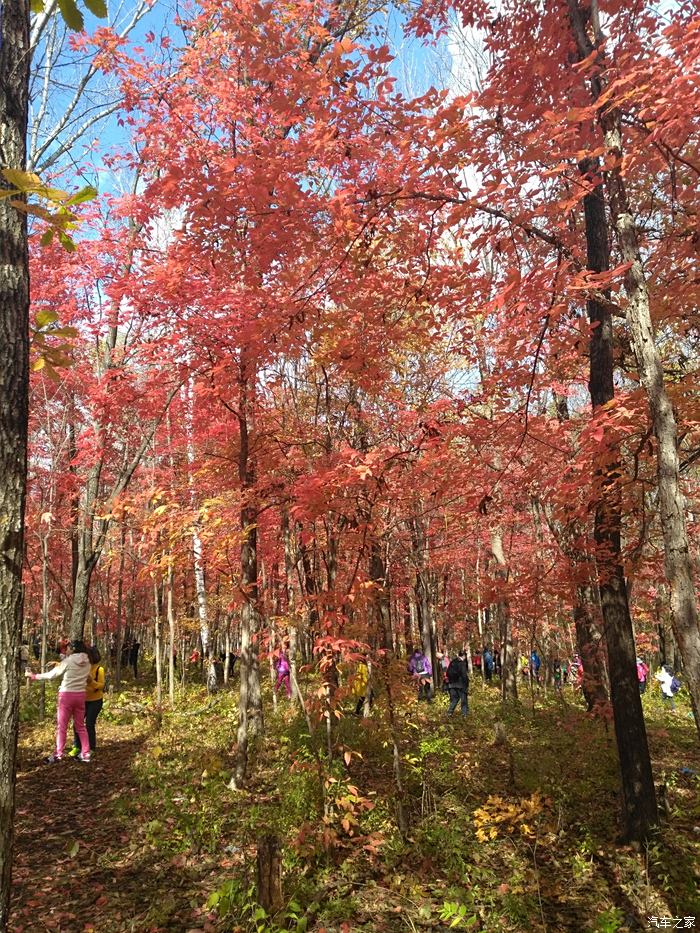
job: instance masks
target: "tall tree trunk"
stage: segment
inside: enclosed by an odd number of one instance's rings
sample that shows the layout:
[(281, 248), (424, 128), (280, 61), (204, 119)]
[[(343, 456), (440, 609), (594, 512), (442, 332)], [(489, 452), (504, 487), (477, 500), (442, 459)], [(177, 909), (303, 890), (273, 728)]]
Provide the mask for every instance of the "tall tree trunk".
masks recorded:
[(298, 692), (297, 651), (297, 630), (295, 612), (294, 570), (297, 560), (290, 525), (288, 513), (285, 508), (282, 513), (282, 526), (284, 542), (285, 575), (284, 579), (285, 609), (288, 622), (289, 640), (289, 657), (292, 692), (292, 702), (302, 702)]
[[(644, 840), (657, 820), (656, 798), (636, 668), (636, 653), (621, 552), (621, 495), (619, 483), (619, 464), (610, 464), (604, 476), (597, 477), (600, 484), (594, 519), (594, 537), (596, 545), (600, 596), (605, 628), (611, 686), (611, 696), (622, 783), (624, 836), (633, 840)], [(591, 324), (589, 388), (594, 414), (614, 398), (612, 321), (607, 305), (594, 298), (587, 301), (589, 319)], [(596, 160), (588, 160), (580, 165), (582, 174), (591, 187), (584, 200), (588, 268), (597, 274), (609, 270), (607, 220)]]
[[(512, 636), (512, 624), (509, 600), (504, 593), (496, 604), (496, 608), (501, 646), (501, 694), (503, 700), (518, 700), (517, 679), (517, 654)], [(497, 576), (505, 585), (508, 575), (507, 562), (504, 554), (501, 531), (497, 528), (492, 528), (490, 533), (492, 554), (497, 564)]]
[(77, 448), (74, 419), (75, 411), (74, 400), (71, 396), (70, 405), (70, 414), (68, 424), (68, 451), (69, 465), (68, 469), (75, 485), (75, 490), (70, 499), (71, 543), (71, 592), (75, 594), (76, 579), (78, 570), (79, 554), (79, 532), (80, 496), (76, 474), (75, 459), (77, 455)]
[(419, 515), (411, 521), (411, 526), (416, 574), (415, 590), (422, 649), (426, 657), (430, 659), (432, 670), (434, 694), (439, 688), (441, 673), (438, 667), (437, 650), (435, 640), (435, 630), (432, 611), (430, 574), (428, 564), (428, 548), (422, 516)]
[(657, 480), (659, 499), (659, 515), (664, 544), (666, 578), (669, 584), (672, 629), (683, 660), (683, 667), (697, 729), (700, 735), (700, 632), (691, 553), (686, 522), (684, 496), (681, 488), (678, 451), (678, 434), (674, 411), (664, 381), (662, 362), (657, 349), (651, 317), (649, 295), (643, 267), (636, 226), (633, 220), (620, 167), (622, 159), (622, 141), (619, 111), (613, 111), (602, 118), (606, 148), (612, 168), (607, 171), (606, 179), (611, 215), (623, 262), (630, 264), (624, 278), (627, 297), (626, 318), (638, 367), (640, 380), (647, 396), (654, 434), (656, 438)]
[(594, 620), (593, 611), (594, 601), (591, 586), (586, 583), (576, 587), (574, 610), (574, 618), (577, 646), (583, 666), (583, 674), (582, 689), (588, 710), (591, 711), (601, 704), (607, 703), (608, 699), (604, 661), (602, 650), (602, 637)]
[[(578, 584), (574, 591), (574, 617), (577, 647), (583, 666), (582, 690), (589, 711), (607, 702), (609, 697), (603, 652), (602, 637), (594, 618), (594, 597), (591, 584)], [(576, 544), (577, 539), (585, 533), (576, 517), (570, 512), (563, 523), (557, 524), (545, 506), (543, 511), (549, 527), (561, 550), (571, 563), (573, 569), (577, 569), (576, 575), (580, 576), (582, 566), (588, 559)], [(566, 396), (555, 394), (557, 418), (560, 423), (569, 421), (570, 417), (568, 402)]]
[(172, 709), (175, 705), (175, 625), (174, 602), (174, 573), (171, 559), (168, 566), (167, 587), (167, 595), (168, 641), (169, 658), (168, 667), (168, 677), (169, 699)]
[[(604, 106), (598, 114), (607, 154), (605, 175), (611, 218), (622, 260), (628, 267), (623, 277), (628, 299), (625, 312), (642, 386), (646, 392), (654, 434), (656, 438), (657, 478), (660, 508), (659, 515), (664, 543), (666, 577), (669, 584), (672, 628), (683, 658), (684, 670), (697, 728), (700, 734), (700, 630), (683, 494), (680, 481), (677, 426), (673, 409), (664, 381), (662, 362), (657, 348), (651, 316), (649, 292), (643, 266), (637, 226), (632, 215), (622, 171), (623, 148), (620, 110)], [(593, 39), (589, 38), (586, 26), (588, 10), (584, 13), (577, 0), (569, 0), (571, 20), (581, 60), (598, 49), (602, 61), (605, 55), (597, 17), (597, 3), (591, 9)], [(603, 89), (602, 79), (596, 76), (591, 82), (592, 98), (597, 101)]]
[[(0, 402), (0, 931), (8, 925), (14, 820), (16, 747), (17, 743), (20, 671), (20, 652), (23, 610), (22, 572), (24, 549), (24, 518), (26, 489), (29, 379), (28, 366), (29, 275), (26, 218), (3, 198), (0, 202)], [(24, 0), (4, 0), (0, 14), (0, 167), (25, 170), (29, 66), (29, 3)]]
[(162, 598), (162, 590), (157, 581), (154, 581), (154, 643), (156, 674), (156, 695), (158, 710), (160, 711), (162, 707), (162, 664), (161, 641)]
[(197, 613), (202, 651), (202, 660), (206, 673), (207, 692), (216, 692), (216, 669), (211, 657), (209, 614), (205, 577), (203, 548), (201, 534), (202, 527), (195, 489), (194, 466), (195, 459), (194, 440), (194, 381), (190, 379), (186, 392), (187, 408), (186, 424), (187, 444), (188, 482), (191, 508), (194, 514), (192, 529), (192, 553)]
[[(40, 660), (42, 673), (44, 672), (47, 658), (47, 644), (51, 595), (49, 585), (49, 547), (50, 525), (41, 537), (42, 567), (42, 600), (41, 651)], [(42, 722), (45, 716), (46, 682), (42, 680), (39, 685), (40, 692), (39, 697), (39, 717)]]
[(257, 510), (254, 490), (256, 478), (255, 455), (251, 449), (254, 436), (255, 373), (243, 354), (240, 365), (238, 418), (240, 443), (239, 454), (239, 479), (241, 487), (242, 503), (240, 516), (242, 540), (241, 549), (241, 588), (244, 600), (241, 615), (240, 688), (236, 765), (231, 785), (240, 787), (245, 779), (248, 767), (248, 745), (249, 733), (262, 732), (263, 724), (257, 646), (254, 641), (257, 630), (258, 603)]
[(125, 557), (126, 531), (125, 526), (121, 525), (120, 552), (117, 586), (116, 621), (115, 639), (114, 680), (115, 689), (119, 690), (121, 683), (121, 662), (123, 635), (123, 581)]

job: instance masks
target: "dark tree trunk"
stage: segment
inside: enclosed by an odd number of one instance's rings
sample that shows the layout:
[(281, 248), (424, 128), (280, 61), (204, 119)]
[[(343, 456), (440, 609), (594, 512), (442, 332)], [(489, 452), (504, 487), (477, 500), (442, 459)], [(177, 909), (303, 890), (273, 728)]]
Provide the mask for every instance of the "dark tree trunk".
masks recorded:
[[(651, 298), (645, 273), (640, 231), (632, 213), (622, 166), (624, 162), (622, 115), (617, 106), (598, 106), (597, 119), (605, 144), (607, 168), (605, 178), (612, 226), (615, 232), (621, 259), (625, 264), (624, 283), (627, 297), (625, 316), (637, 365), (639, 380), (646, 393), (652, 427), (656, 438), (657, 484), (659, 503), (659, 519), (664, 541), (665, 575), (669, 585), (672, 629), (683, 656), (687, 685), (697, 729), (700, 735), (700, 629), (694, 579), (694, 570), (686, 520), (686, 506), (681, 482), (678, 452), (678, 429), (671, 399), (666, 387), (662, 360), (657, 347), (651, 309)], [(606, 87), (605, 39), (601, 30), (597, 7), (580, 6), (579, 0), (569, 0), (570, 21), (580, 60), (598, 51), (598, 67), (590, 82), (591, 98), (597, 103)]]
[[(593, 609), (594, 599), (591, 584), (579, 584), (574, 590), (574, 614), (577, 648), (583, 664), (583, 674), (582, 689), (589, 712), (607, 702), (609, 697), (601, 634), (595, 622)], [(544, 512), (553, 535), (579, 577), (583, 566), (588, 558), (577, 546), (577, 539), (586, 533), (575, 516), (570, 513), (561, 525), (555, 522), (545, 508)], [(567, 397), (555, 394), (557, 417), (560, 422), (567, 422), (570, 417)]]
[(258, 903), (264, 908), (268, 915), (273, 915), (280, 911), (283, 905), (282, 868), (282, 862), (279, 837), (272, 835), (267, 835), (258, 840), (257, 853), (257, 895)]
[(431, 588), (430, 573), (428, 566), (427, 541), (422, 516), (417, 516), (411, 524), (411, 528), (416, 571), (415, 594), (419, 625), (419, 631), (424, 655), (431, 660), (433, 683), (432, 688), (435, 693), (440, 687), (441, 672), (438, 667), (437, 652), (433, 619), (433, 602), (431, 598)]
[[(656, 798), (636, 668), (636, 651), (621, 554), (621, 495), (619, 481), (620, 465), (613, 463), (595, 480), (600, 484), (595, 513), (594, 526), (600, 593), (608, 655), (613, 712), (622, 783), (624, 836), (632, 840), (644, 840), (657, 820)], [(589, 389), (594, 413), (614, 398), (612, 321), (607, 305), (592, 297), (587, 303), (589, 319), (591, 324)], [(597, 273), (609, 270), (608, 226), (597, 160), (588, 160), (580, 164), (581, 173), (591, 187), (584, 200), (588, 269)]]
[(574, 610), (574, 618), (577, 644), (583, 667), (582, 689), (588, 710), (592, 711), (601, 704), (606, 704), (608, 700), (603, 652), (602, 637), (593, 619), (593, 596), (590, 585), (577, 586)]
[[(29, 275), (26, 218), (3, 198), (0, 202), (0, 377), (2, 388), (0, 395), (0, 931), (8, 926), (14, 817), (16, 744), (17, 740), (20, 673), (20, 653), (23, 607), (22, 572), (24, 545), (24, 515), (27, 466), (29, 317)], [(24, 0), (4, 0), (0, 8), (0, 167), (25, 170), (29, 65), (29, 4)]]
[(77, 453), (77, 448), (74, 419), (75, 413), (73, 402), (71, 399), (71, 414), (68, 426), (68, 444), (69, 472), (75, 485), (76, 490), (71, 497), (71, 591), (74, 595), (75, 591), (79, 560), (79, 532), (78, 528), (80, 508), (80, 497), (77, 487), (76, 467), (74, 463)]

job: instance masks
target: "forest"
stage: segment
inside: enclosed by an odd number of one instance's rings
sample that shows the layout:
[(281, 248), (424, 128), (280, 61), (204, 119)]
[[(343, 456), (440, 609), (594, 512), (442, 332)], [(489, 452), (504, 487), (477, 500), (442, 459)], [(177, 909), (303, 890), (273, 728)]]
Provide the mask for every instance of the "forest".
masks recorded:
[(207, 0), (1, 0), (0, 19), (0, 933), (350, 933), (354, 931), (626, 931), (700, 927), (700, 627), (697, 596), (700, 508), (700, 2), (693, 0)]

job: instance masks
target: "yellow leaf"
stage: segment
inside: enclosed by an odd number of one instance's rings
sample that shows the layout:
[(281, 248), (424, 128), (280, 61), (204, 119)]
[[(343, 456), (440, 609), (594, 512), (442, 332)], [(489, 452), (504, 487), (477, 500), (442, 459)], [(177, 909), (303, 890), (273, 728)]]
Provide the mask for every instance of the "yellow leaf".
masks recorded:
[(56, 311), (45, 309), (37, 312), (35, 319), (35, 321), (37, 328), (43, 328), (59, 319)]
[(42, 184), (41, 180), (37, 175), (23, 171), (19, 169), (5, 168), (1, 172), (4, 178), (17, 189), (21, 191), (31, 190)]

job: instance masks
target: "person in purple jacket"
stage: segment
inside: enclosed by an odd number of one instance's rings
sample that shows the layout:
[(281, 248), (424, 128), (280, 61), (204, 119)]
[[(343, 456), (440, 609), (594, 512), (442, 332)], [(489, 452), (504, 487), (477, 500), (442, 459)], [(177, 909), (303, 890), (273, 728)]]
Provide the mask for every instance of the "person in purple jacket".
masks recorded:
[(432, 666), (430, 661), (420, 649), (416, 649), (411, 656), (408, 666), (408, 670), (412, 677), (418, 681), (418, 701), (424, 699), (430, 703), (432, 699)]
[(282, 651), (276, 660), (275, 665), (275, 669), (277, 674), (277, 678), (275, 686), (276, 693), (284, 682), (287, 698), (291, 698), (290, 669), (290, 664), (286, 652)]

